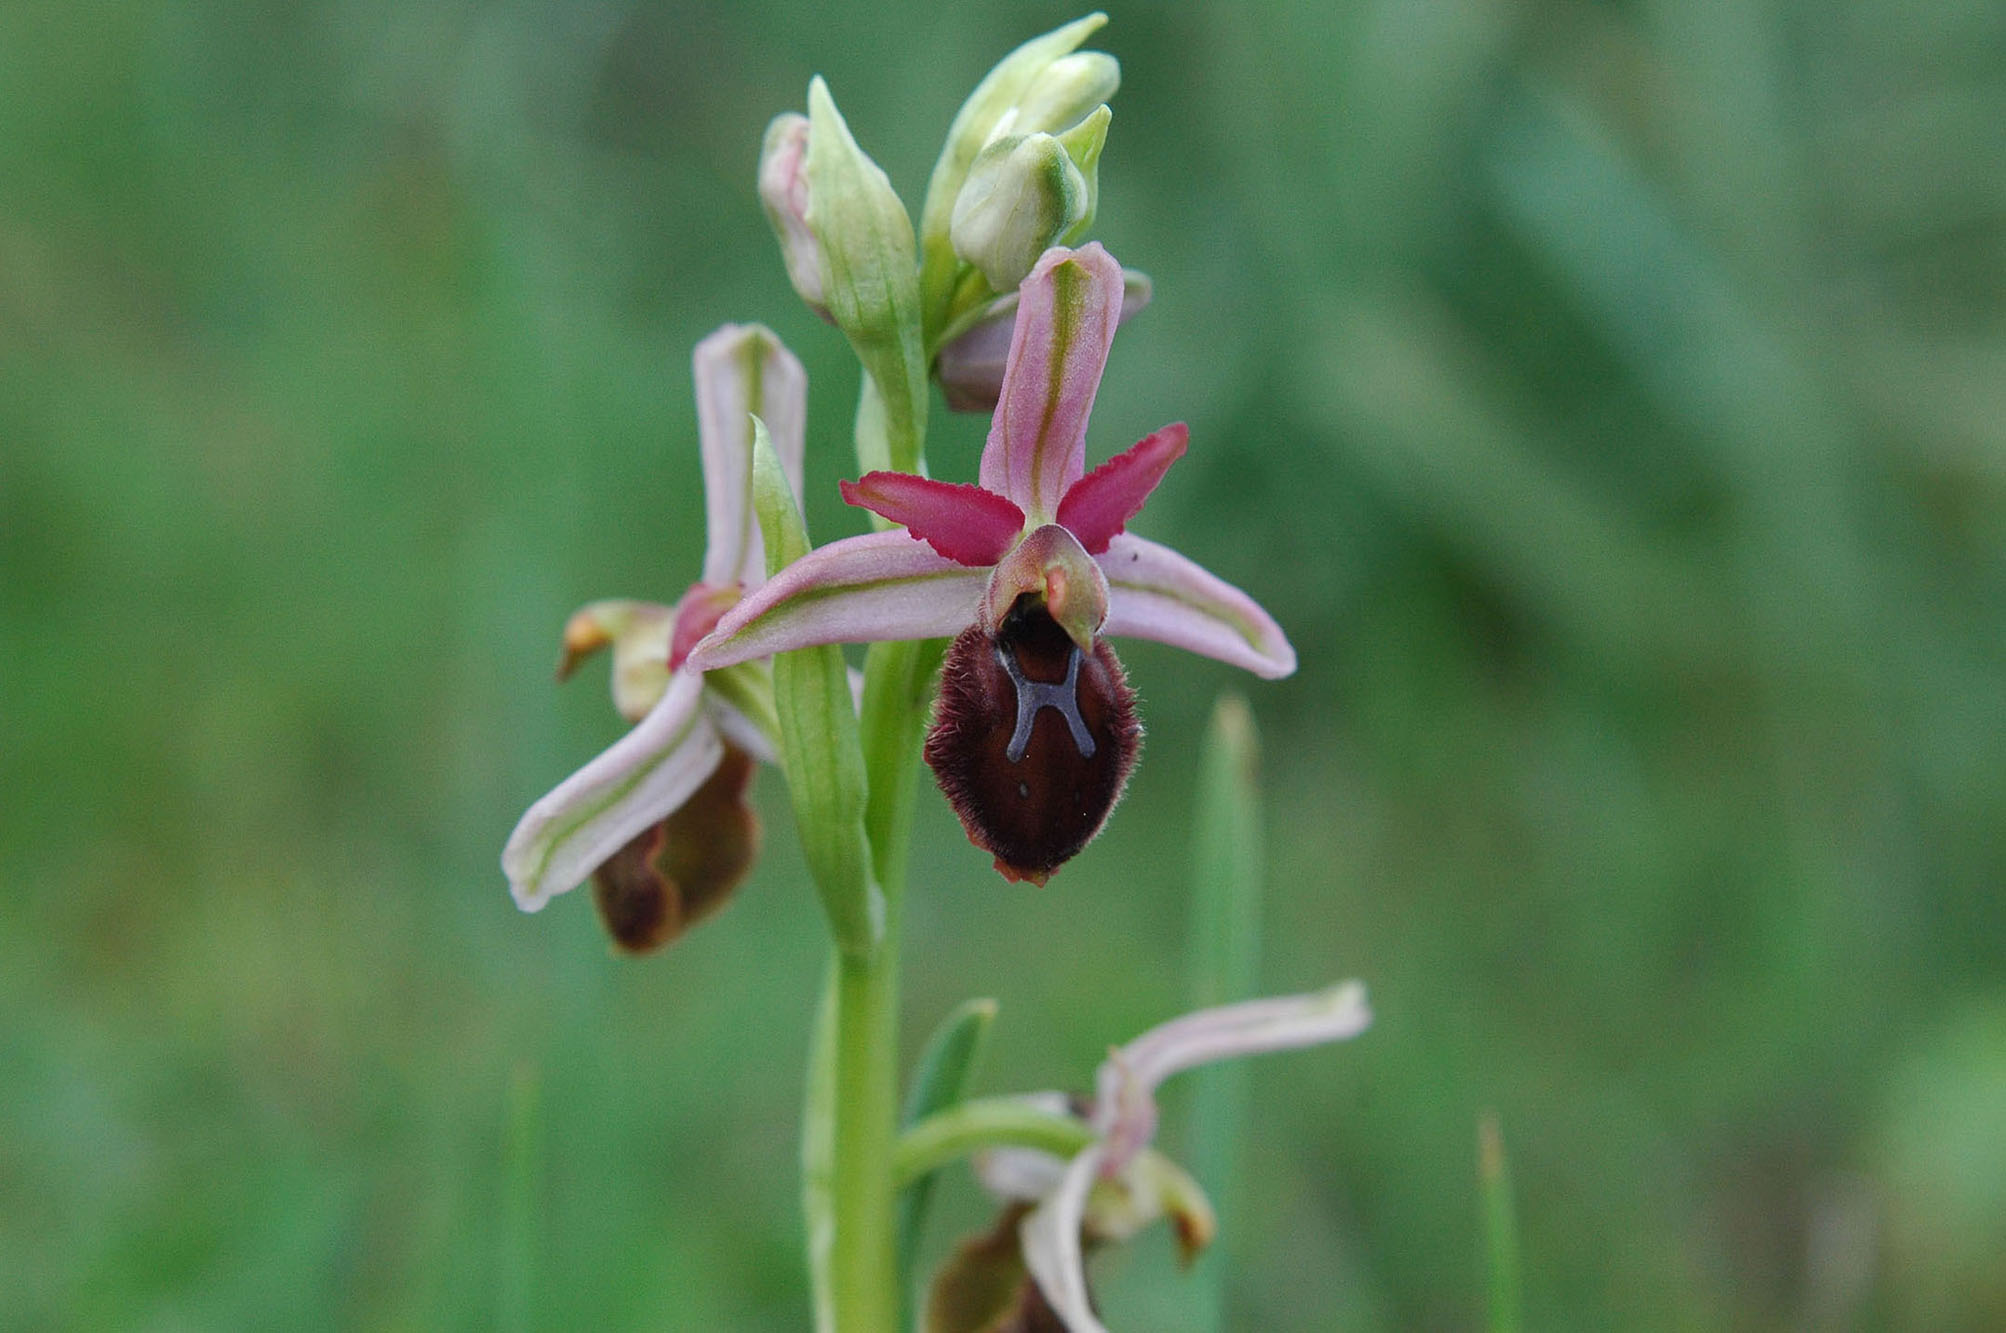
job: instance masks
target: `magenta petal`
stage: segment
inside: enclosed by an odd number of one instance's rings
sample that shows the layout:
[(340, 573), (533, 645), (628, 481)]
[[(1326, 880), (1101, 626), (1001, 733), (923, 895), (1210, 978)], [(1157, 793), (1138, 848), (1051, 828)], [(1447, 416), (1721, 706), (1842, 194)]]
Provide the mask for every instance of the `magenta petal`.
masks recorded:
[(1123, 532), (1126, 521), (1138, 513), (1172, 464), (1186, 452), (1189, 431), (1184, 423), (1172, 423), (1102, 464), (1070, 487), (1062, 499), (1056, 516), (1059, 524), (1073, 532), (1090, 554), (1098, 555), (1106, 551), (1112, 538)]
[(999, 400), (981, 462), (979, 477), (983, 487), (1011, 499), (1038, 524), (1054, 521), (1061, 497), (1083, 472), (1086, 426), (1122, 309), (1123, 283), (1119, 264), (1096, 242), (1072, 251), (1057, 247), (1047, 251), (1020, 288), (1020, 302)]
[(997, 563), (1023, 531), (1024, 513), (1011, 501), (979, 486), (944, 482), (899, 472), (873, 471), (856, 482), (839, 482), (844, 502), (870, 510), (907, 528), (914, 538), (924, 539), (939, 554), (964, 566), (987, 567)]

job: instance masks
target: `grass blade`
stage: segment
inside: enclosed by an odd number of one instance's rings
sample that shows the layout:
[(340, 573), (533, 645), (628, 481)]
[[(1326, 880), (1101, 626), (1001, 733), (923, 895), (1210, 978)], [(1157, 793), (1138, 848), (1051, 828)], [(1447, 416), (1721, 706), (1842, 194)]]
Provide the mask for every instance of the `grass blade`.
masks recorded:
[(1488, 1112), (1478, 1121), (1479, 1167), (1488, 1276), (1489, 1326), (1493, 1333), (1517, 1333), (1521, 1326), (1520, 1261), (1517, 1230), (1508, 1165), (1497, 1114)]
[[(1255, 774), (1259, 748), (1251, 713), (1243, 698), (1228, 693), (1216, 704), (1203, 758), (1195, 821), (1193, 892), (1188, 1000), (1191, 1010), (1252, 998), (1258, 984), (1262, 845), (1260, 810)], [(1249, 1068), (1242, 1062), (1223, 1062), (1193, 1074), (1186, 1161), (1217, 1202), (1222, 1218), (1232, 1215), (1239, 1155), (1247, 1118)], [(1190, 1328), (1222, 1329), (1225, 1315), (1225, 1256), (1217, 1245), (1198, 1259), (1191, 1274)]]

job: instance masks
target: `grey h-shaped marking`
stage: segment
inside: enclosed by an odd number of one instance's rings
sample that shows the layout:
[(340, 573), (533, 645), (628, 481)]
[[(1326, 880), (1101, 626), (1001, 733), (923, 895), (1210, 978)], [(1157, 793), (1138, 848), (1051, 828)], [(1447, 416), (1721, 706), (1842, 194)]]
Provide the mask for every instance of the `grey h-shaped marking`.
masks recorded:
[(1005, 754), (1011, 763), (1021, 762), (1026, 754), (1038, 712), (1047, 707), (1055, 709), (1064, 718), (1076, 747), (1083, 758), (1092, 758), (1097, 748), (1077, 710), (1077, 679), (1083, 655), (1077, 645), (1070, 645), (1067, 672), (1063, 682), (1052, 683), (1029, 680), (1023, 674), (1012, 653), (1000, 643), (993, 647), (998, 660), (1013, 682), (1016, 695), (1016, 721)]

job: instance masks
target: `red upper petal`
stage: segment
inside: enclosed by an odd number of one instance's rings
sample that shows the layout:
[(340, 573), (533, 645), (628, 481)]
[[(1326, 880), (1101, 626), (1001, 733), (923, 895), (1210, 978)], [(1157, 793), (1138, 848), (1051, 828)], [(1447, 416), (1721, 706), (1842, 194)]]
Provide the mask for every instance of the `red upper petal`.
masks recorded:
[(913, 536), (927, 541), (942, 557), (970, 567), (994, 566), (1022, 533), (1025, 517), (1021, 509), (1005, 497), (975, 485), (950, 483), (892, 471), (873, 471), (856, 482), (839, 482), (844, 500), (907, 527)]
[(1100, 555), (1140, 509), (1171, 466), (1187, 449), (1188, 429), (1184, 423), (1173, 423), (1151, 434), (1081, 478), (1068, 489), (1058, 507), (1057, 522), (1072, 532), (1091, 555)]

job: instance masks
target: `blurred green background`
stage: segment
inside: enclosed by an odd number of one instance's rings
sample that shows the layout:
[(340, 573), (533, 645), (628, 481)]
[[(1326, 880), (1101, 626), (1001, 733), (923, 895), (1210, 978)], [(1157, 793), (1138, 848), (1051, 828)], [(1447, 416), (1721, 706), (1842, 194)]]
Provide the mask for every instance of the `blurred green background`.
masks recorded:
[[(1217, 691), (1245, 688), (1264, 729), (1269, 990), (1364, 977), (1380, 1020), (1357, 1044), (1259, 1063), (1243, 1207), (1227, 1220), (1236, 1329), (1471, 1329), (1483, 1320), (1475, 1123), (1495, 1109), (1512, 1152), (1533, 1328), (2006, 1328), (2006, 11), (1993, 0), (1307, 0), (1259, 5), (1118, 6), (1097, 43), (1124, 61), (1097, 235), (1157, 281), (1157, 302), (1117, 343), (1089, 448), (1097, 459), (1172, 418), (1191, 422), (1194, 446), (1139, 524), (1261, 596), (1295, 638), (1303, 670), (1275, 686), (1148, 644), (1123, 648), (1151, 729), (1144, 766), (1106, 835), (1041, 893), (1000, 882), (929, 789), (921, 803), (906, 1005), (909, 1042), (971, 990), (1002, 1003), (984, 1091), (1084, 1084), (1103, 1051), (1181, 1006), (1197, 745)], [(751, 187), (760, 130), (818, 72), (913, 205), (959, 98), (1007, 47), (1076, 13), (1050, 4), (883, 4), (842, 14), (778, 3), (12, 0), (0, 8), (0, 1316), (6, 1328), (803, 1328), (808, 1320), (794, 1169), (799, 1071), (823, 947), (776, 775), (759, 778), (768, 854), (733, 909), (658, 959), (613, 959), (582, 895), (529, 919), (510, 905), (495, 856), (522, 807), (619, 733), (598, 672), (559, 691), (549, 679), (563, 617), (591, 597), (679, 595), (702, 547), (688, 348), (723, 320), (767, 320), (810, 364), (812, 528), (826, 539), (861, 527), (837, 502), (856, 375), (846, 349), (790, 293)], [(1162, 1234), (1097, 1270), (1116, 1327), (1180, 1327)], [(970, 478), (985, 422), (938, 416), (934, 473)], [(943, 1191), (933, 1248), (986, 1215), (960, 1171)]]

